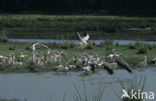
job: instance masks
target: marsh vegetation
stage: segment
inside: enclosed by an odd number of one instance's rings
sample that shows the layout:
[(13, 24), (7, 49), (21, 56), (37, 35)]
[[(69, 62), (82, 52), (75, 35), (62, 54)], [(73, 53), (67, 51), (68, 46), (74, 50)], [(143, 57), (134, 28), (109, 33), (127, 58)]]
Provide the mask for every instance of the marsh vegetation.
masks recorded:
[[(112, 39), (143, 40), (154, 40), (156, 39), (155, 35), (155, 31), (156, 27), (155, 25), (156, 19), (151, 17), (134, 17), (114, 16), (100, 16), (88, 15), (90, 16), (84, 15), (63, 15), (59, 16), (55, 15), (14, 15), (7, 15), (5, 14), (0, 16), (0, 33), (2, 36), (5, 29), (5, 34), (10, 38), (31, 38), (52, 39), (77, 39), (76, 35), (75, 34), (76, 31), (82, 32), (87, 31), (90, 35), (91, 39), (105, 39), (109, 38)], [(125, 30), (131, 28), (138, 29), (140, 30)]]

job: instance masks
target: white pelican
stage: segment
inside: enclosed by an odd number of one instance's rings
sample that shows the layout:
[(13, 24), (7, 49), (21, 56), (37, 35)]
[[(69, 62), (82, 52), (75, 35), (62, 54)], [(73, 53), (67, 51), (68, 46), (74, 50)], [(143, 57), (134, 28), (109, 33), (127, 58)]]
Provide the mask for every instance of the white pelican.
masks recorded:
[(146, 67), (147, 65), (147, 59), (145, 55), (144, 57), (144, 61), (140, 62), (139, 62), (138, 66), (139, 64), (139, 67)]
[(13, 66), (14, 65), (18, 65), (22, 66), (23, 64), (23, 62), (14, 62)]
[(71, 65), (67, 64), (67, 67), (71, 70), (76, 69), (76, 66), (75, 65)]
[(110, 54), (106, 56), (106, 60), (109, 62), (113, 61), (113, 59), (114, 55), (112, 54)]
[(10, 63), (7, 59), (3, 59), (0, 63), (0, 67), (6, 67), (10, 65)]
[(4, 59), (8, 59), (8, 57), (0, 55), (0, 62)]
[(127, 62), (120, 58), (116, 58), (115, 60), (118, 65), (129, 72), (130, 73), (132, 73), (132, 70)]
[(86, 47), (88, 45), (92, 43), (89, 41), (89, 37), (88, 33), (85, 37), (81, 37), (79, 33), (77, 31), (77, 35), (79, 39), (80, 43), (80, 44), (82, 47)]
[(110, 54), (106, 56), (106, 60), (109, 62), (114, 62), (115, 57), (120, 58), (120, 57), (124, 57), (124, 55), (120, 54), (116, 54), (118, 53), (114, 50), (116, 49), (112, 49), (112, 53), (114, 54)]
[(68, 67), (63, 65), (64, 64), (60, 64), (60, 65), (53, 67), (56, 69), (60, 71), (68, 71), (70, 69)]
[(151, 61), (152, 64), (156, 65), (156, 58), (153, 58)]
[(36, 52), (35, 52), (37, 44), (38, 45), (39, 45), (49, 50), (50, 50), (47, 46), (41, 43), (35, 43), (31, 45), (30, 49), (32, 53), (32, 56), (33, 62), (36, 56)]
[(39, 45), (42, 47), (46, 48), (46, 49), (50, 50), (47, 46), (41, 43), (35, 43), (31, 45), (30, 48), (31, 51), (34, 55), (36, 48), (36, 46)]
[(35, 43), (31, 45), (30, 48), (32, 52), (36, 50), (36, 46), (40, 44), (41, 43)]
[(90, 71), (91, 70), (91, 66), (86, 66), (82, 68), (84, 71)]
[(11, 57), (12, 65), (18, 65), (22, 66), (24, 64), (21, 62), (15, 62), (15, 58), (13, 53), (12, 52)]
[(42, 68), (46, 63), (47, 65), (46, 61), (43, 60), (40, 55), (36, 53), (35, 57), (29, 57), (27, 61), (27, 62), (31, 67), (32, 69), (32, 67), (35, 68), (33, 67), (38, 68)]

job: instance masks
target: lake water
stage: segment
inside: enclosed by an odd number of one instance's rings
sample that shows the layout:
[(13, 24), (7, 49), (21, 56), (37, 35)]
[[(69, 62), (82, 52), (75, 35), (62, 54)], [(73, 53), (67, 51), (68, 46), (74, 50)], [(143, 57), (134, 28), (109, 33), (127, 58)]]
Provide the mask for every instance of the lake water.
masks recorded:
[[(30, 42), (34, 42), (49, 43), (54, 43), (52, 42), (59, 43), (66, 43), (64, 42), (70, 43), (79, 44), (79, 40), (62, 40), (48, 39), (9, 39), (9, 42), (18, 42), (23, 43)], [(111, 40), (115, 43), (114, 44), (118, 43), (120, 45), (127, 45), (131, 43), (133, 44), (138, 41), (132, 40)], [(138, 42), (142, 42), (146, 44), (156, 45), (156, 41), (140, 41)], [(105, 40), (90, 40), (93, 42), (97, 44), (97, 45), (104, 41)]]
[[(137, 70), (137, 69), (131, 74), (124, 70), (115, 70), (113, 75), (109, 75), (106, 71), (103, 70), (96, 74), (92, 74), (92, 75), (88, 77), (84, 77), (80, 76), (81, 72), (69, 72), (65, 75), (61, 73), (59, 75), (54, 72), (42, 73), (31, 73), (17, 74), (13, 73), (5, 74), (0, 74), (0, 94), (1, 98), (6, 98), (10, 99), (13, 98), (17, 98), (21, 100), (22, 101), (62, 101), (64, 95), (65, 93), (65, 101), (74, 101), (74, 84), (79, 85), (79, 89), (82, 89), (81, 85), (85, 84), (87, 87), (87, 93), (89, 94), (93, 92), (95, 92), (96, 87), (100, 86), (101, 84), (104, 88), (104, 93), (102, 97), (102, 101), (122, 101), (116, 96), (115, 91), (120, 97), (122, 94), (122, 89), (121, 85), (119, 81), (123, 82), (124, 85), (128, 86), (129, 83), (137, 77), (139, 79), (138, 80), (145, 76), (147, 78), (146, 81), (145, 91), (152, 91), (156, 93), (156, 68), (152, 68), (148, 67), (147, 69), (143, 69), (142, 71)], [(149, 100), (152, 101), (156, 101), (154, 100)]]

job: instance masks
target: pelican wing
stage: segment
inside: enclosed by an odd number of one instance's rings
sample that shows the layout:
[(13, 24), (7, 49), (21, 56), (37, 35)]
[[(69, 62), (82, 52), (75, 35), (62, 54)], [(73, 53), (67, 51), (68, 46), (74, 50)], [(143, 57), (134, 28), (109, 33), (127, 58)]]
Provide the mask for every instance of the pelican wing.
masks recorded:
[(82, 39), (79, 33), (77, 31), (77, 35), (80, 41), (82, 41)]
[(41, 60), (44, 64), (47, 64), (41, 57), (39, 54), (37, 54)]
[(87, 41), (89, 39), (89, 35), (87, 34), (88, 35), (82, 38), (83, 41)]
[(112, 69), (111, 68), (108, 63), (104, 63), (103, 65), (105, 70), (110, 74), (112, 75), (114, 73)]
[(132, 71), (128, 63), (123, 60), (124, 59), (116, 58), (116, 61), (118, 65), (125, 69), (130, 73), (132, 73)]
[(156, 58), (153, 58), (152, 61), (156, 61)]
[(45, 48), (51, 50), (45, 45), (40, 43), (41, 46)]
[(34, 46), (39, 45), (39, 43), (35, 43), (33, 44)]

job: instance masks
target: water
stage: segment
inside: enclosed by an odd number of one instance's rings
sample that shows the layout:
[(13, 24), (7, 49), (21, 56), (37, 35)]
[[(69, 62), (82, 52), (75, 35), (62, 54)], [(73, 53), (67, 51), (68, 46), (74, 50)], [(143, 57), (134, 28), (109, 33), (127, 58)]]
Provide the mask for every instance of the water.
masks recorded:
[(152, 29), (149, 27), (145, 27), (147, 28), (126, 28), (122, 30), (126, 30), (133, 31), (141, 30), (150, 31)]
[[(1, 98), (18, 98), (23, 101), (26, 99), (28, 101), (62, 101), (64, 94), (66, 94), (65, 97), (66, 101), (74, 101), (74, 89), (73, 84), (80, 85), (81, 90), (81, 86), (85, 83), (87, 86), (87, 92), (94, 92), (94, 91), (98, 85), (102, 84), (104, 87), (104, 93), (102, 99), (102, 101), (120, 101), (118, 97), (116, 96), (114, 92), (117, 92), (120, 97), (122, 94), (122, 89), (119, 80), (123, 82), (126, 85), (137, 76), (140, 80), (140, 78), (146, 76), (146, 87), (147, 91), (152, 91), (156, 93), (156, 79), (155, 81), (156, 73), (156, 68), (150, 68), (152, 69), (146, 69), (142, 70), (144, 71), (134, 70), (134, 73), (131, 74), (124, 70), (115, 70), (115, 74), (114, 75), (110, 75), (106, 72), (103, 70), (96, 74), (94, 74), (88, 77), (83, 77), (79, 76), (80, 72), (76, 73), (75, 72), (67, 73), (67, 75), (55, 75), (57, 74), (53, 72), (45, 73), (36, 73), (12, 74), (11, 73), (7, 74), (0, 74), (0, 94)], [(153, 101), (155, 100), (151, 100), (149, 101)]]
[[(70, 43), (79, 44), (79, 40), (62, 40), (48, 39), (9, 39), (9, 42), (18, 42), (23, 43), (30, 42), (34, 42), (49, 43), (54, 43), (52, 42), (61, 43), (66, 43), (64, 42)], [(111, 40), (115, 43), (114, 44), (118, 43), (120, 45), (127, 45), (131, 43), (133, 44), (137, 41), (133, 40)], [(156, 41), (140, 41), (138, 42), (142, 42), (146, 44), (156, 45)], [(93, 42), (97, 44), (97, 45), (104, 41), (105, 40), (90, 40)]]

